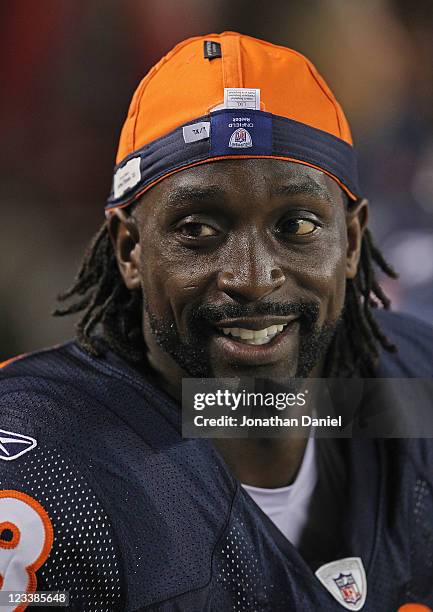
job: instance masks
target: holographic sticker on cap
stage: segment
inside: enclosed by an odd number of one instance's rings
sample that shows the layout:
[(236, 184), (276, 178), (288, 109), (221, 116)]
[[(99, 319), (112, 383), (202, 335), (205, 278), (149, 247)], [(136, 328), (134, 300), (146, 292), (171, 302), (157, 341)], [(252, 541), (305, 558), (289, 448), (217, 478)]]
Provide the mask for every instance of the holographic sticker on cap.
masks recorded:
[(230, 138), (229, 145), (230, 148), (245, 148), (252, 147), (253, 143), (251, 135), (245, 128), (241, 127), (236, 129), (233, 133)]

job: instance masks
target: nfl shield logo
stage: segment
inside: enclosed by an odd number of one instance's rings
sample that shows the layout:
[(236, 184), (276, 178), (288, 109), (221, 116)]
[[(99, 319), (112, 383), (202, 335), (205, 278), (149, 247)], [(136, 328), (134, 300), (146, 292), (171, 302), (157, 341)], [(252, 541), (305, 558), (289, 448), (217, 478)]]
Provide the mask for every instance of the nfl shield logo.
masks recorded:
[(233, 133), (230, 138), (229, 147), (234, 148), (244, 148), (253, 146), (252, 139), (250, 134), (247, 129), (241, 128), (237, 128)]
[(362, 561), (360, 557), (350, 557), (341, 559), (325, 564), (318, 569), (315, 574), (321, 583), (341, 606), (349, 610), (358, 611), (362, 609), (365, 603), (367, 594), (367, 582), (365, 570)]
[(333, 578), (336, 584), (340, 591), (345, 602), (350, 603), (356, 603), (361, 599), (361, 595), (356, 582), (352, 574), (340, 574), (337, 578)]

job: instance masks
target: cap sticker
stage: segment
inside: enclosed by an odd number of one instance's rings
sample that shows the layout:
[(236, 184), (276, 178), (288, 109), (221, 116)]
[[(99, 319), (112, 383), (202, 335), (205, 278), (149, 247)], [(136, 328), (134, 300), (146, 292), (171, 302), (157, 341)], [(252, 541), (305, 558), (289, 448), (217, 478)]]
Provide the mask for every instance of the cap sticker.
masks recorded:
[(316, 576), (324, 586), (340, 605), (347, 609), (357, 611), (362, 609), (365, 603), (367, 592), (367, 582), (365, 572), (361, 558), (357, 557), (351, 557), (334, 561), (321, 566), (315, 573)]
[(206, 40), (204, 43), (204, 58), (210, 60), (222, 57), (221, 44), (215, 41)]
[(245, 109), (260, 110), (260, 89), (238, 88), (224, 88), (224, 107), (228, 109), (230, 108), (242, 110)]
[(195, 142), (204, 139), (209, 138), (210, 134), (210, 122), (200, 122), (183, 127), (183, 136), (185, 143)]
[(230, 138), (229, 145), (227, 145), (231, 148), (243, 148), (252, 147), (253, 143), (251, 135), (245, 128), (237, 128), (233, 133)]
[(140, 163), (140, 157), (136, 157), (131, 159), (123, 166), (117, 170), (114, 176), (113, 186), (114, 196), (115, 199), (119, 198), (127, 191), (131, 189), (140, 182), (141, 178)]
[(210, 155), (213, 156), (240, 154), (255, 155), (272, 155), (272, 119), (270, 115), (264, 112), (251, 110), (240, 113), (236, 113), (231, 110), (223, 110), (211, 113), (211, 132)]

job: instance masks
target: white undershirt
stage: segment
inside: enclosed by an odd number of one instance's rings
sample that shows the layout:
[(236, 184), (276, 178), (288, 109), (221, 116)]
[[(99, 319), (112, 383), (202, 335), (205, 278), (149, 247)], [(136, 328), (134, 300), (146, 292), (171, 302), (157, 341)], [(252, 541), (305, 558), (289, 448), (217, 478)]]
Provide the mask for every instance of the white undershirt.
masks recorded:
[(295, 481), (289, 486), (274, 489), (262, 488), (241, 484), (255, 502), (295, 547), (299, 544), (302, 532), (308, 519), (308, 507), (317, 479), (317, 468), (315, 459), (316, 447), (314, 437), (310, 437), (307, 443), (302, 462)]

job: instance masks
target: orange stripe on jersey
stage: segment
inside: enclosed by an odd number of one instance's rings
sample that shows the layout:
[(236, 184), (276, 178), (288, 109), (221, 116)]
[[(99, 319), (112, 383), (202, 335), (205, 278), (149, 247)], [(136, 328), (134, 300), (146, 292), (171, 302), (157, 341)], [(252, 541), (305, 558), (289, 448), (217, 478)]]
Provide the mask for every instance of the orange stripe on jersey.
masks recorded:
[(16, 356), (2, 362), (0, 362), (0, 369), (1, 369), (14, 362), (24, 357), (27, 354), (21, 354), (17, 356)]

